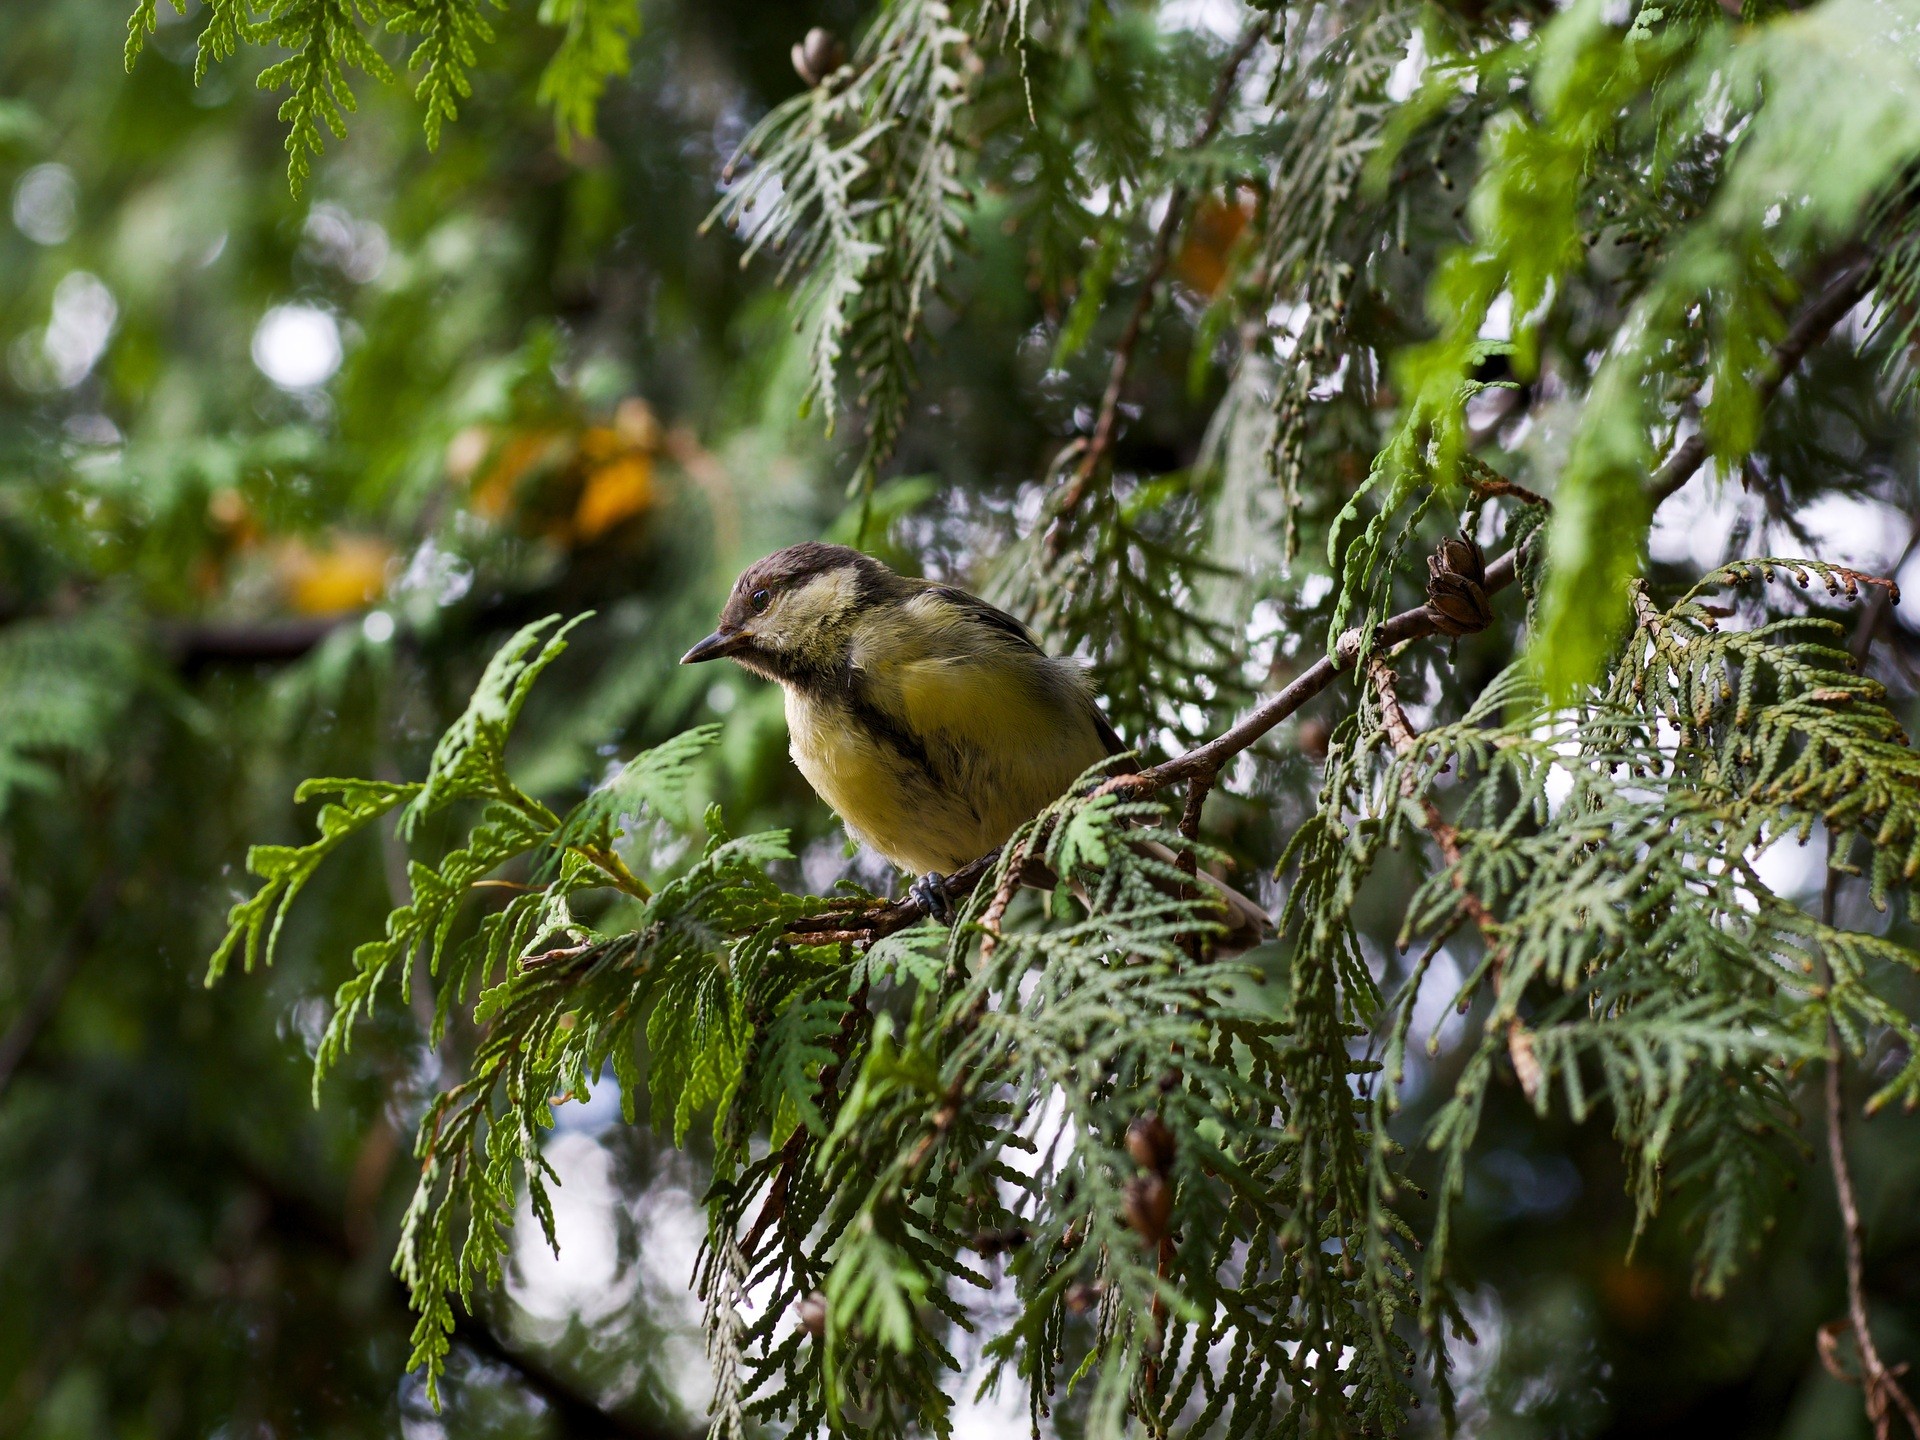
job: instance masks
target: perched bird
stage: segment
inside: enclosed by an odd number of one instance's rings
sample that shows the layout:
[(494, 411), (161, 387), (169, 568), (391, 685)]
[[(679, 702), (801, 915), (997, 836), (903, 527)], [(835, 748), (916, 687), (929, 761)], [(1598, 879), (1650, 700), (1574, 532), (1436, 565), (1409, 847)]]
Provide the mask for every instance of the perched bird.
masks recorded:
[[(1126, 748), (1095, 703), (1081, 667), (1043, 652), (1023, 624), (998, 608), (954, 586), (899, 576), (881, 562), (848, 547), (809, 542), (788, 547), (753, 564), (738, 578), (715, 632), (689, 649), (682, 664), (730, 657), (753, 673), (783, 685), (792, 759), (854, 837), (920, 878), (913, 891), (937, 916), (945, 910), (944, 875), (997, 847), (1093, 764)], [(1223, 887), (1235, 930), (1266, 928), (1267, 918), (1251, 901)]]

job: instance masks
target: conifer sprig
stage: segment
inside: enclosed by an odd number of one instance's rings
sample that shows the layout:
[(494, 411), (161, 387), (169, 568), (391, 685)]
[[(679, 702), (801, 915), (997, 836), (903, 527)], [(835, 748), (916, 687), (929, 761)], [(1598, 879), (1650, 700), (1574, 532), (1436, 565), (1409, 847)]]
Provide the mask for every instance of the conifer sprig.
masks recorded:
[(819, 404), (831, 429), (847, 392), (866, 410), (866, 436), (852, 484), (866, 494), (897, 442), (915, 381), (915, 344), (938, 286), (952, 262), (973, 200), (965, 179), (971, 168), (961, 131), (975, 6), (936, 0), (891, 0), (848, 61), (769, 113), (748, 135), (722, 178), (731, 186), (710, 217), (747, 234), (743, 266), (765, 249), (780, 257), (779, 277), (799, 283), (796, 310), (811, 366), (810, 401)]
[[(278, 115), (287, 125), (288, 180), (295, 194), (302, 192), (329, 137), (344, 138), (348, 115), (357, 108), (350, 72), (358, 71), (382, 84), (397, 83), (397, 70), (374, 40), (383, 31), (412, 41), (403, 68), (412, 72), (427, 146), (437, 150), (446, 123), (457, 119), (460, 104), (473, 93), (472, 74), (495, 35), (491, 15), (506, 8), (506, 0), (210, 0), (196, 50), (195, 83), (203, 82), (212, 65), (230, 60), (243, 43), (280, 48), (291, 53), (264, 66), (256, 82), (261, 89), (288, 91)], [(640, 28), (637, 0), (542, 0), (538, 18), (561, 32), (560, 43), (541, 78), (537, 98), (551, 108), (562, 145), (592, 134), (599, 102), (609, 82), (629, 70), (631, 43)], [(130, 71), (158, 23), (158, 0), (137, 0), (129, 21), (124, 62)], [(186, 0), (170, 0), (178, 14), (186, 15)]]

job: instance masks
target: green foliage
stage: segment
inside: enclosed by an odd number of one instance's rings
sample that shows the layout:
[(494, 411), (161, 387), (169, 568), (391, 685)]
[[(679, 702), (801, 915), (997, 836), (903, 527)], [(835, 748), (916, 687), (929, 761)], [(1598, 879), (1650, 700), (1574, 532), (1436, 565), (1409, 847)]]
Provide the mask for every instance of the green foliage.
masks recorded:
[(562, 30), (561, 42), (541, 76), (537, 97), (553, 111), (556, 131), (564, 148), (594, 135), (598, 104), (609, 82), (628, 73), (631, 47), (641, 27), (638, 0), (542, 0), (538, 16), (543, 24)]
[(303, 846), (257, 845), (248, 849), (247, 870), (265, 882), (251, 897), (236, 902), (229, 913), (227, 934), (208, 963), (207, 983), (219, 981), (235, 954), (242, 956), (244, 969), (251, 971), (257, 963), (271, 965), (279, 932), (289, 906), (325, 859), (356, 834), (420, 792), (419, 785), (353, 780), (316, 779), (303, 782), (295, 796), (302, 801), (326, 794), (341, 797), (322, 806), (317, 818), (319, 838)]
[(114, 732), (142, 679), (138, 656), (121, 616), (103, 615), (82, 620), (21, 622), (0, 633), (0, 815), (18, 790), (56, 790), (61, 780), (55, 767), (63, 757), (97, 765), (110, 755)]
[[(1367, 284), (1365, 257), (1373, 239), (1365, 231), (1379, 213), (1375, 205), (1356, 205), (1363, 179), (1395, 111), (1383, 95), (1387, 79), (1407, 46), (1415, 12), (1392, 3), (1357, 7), (1343, 30), (1311, 59), (1285, 74), (1284, 109), (1287, 124), (1274, 170), (1278, 185), (1267, 202), (1261, 271), (1299, 295), (1303, 313), (1289, 322), (1290, 351), (1281, 355), (1271, 401), (1273, 420), (1266, 463), (1288, 497), (1285, 548), (1294, 548), (1295, 512), (1305, 491), (1316, 390), (1340, 383), (1358, 396), (1376, 363), (1366, 346), (1355, 344), (1346, 317)], [(1399, 196), (1398, 229), (1404, 234), (1406, 195)]]
[(494, 40), (493, 29), (483, 17), (483, 8), (466, 0), (404, 0), (393, 5), (385, 21), (388, 31), (419, 37), (408, 64), (421, 73), (414, 92), (424, 107), (423, 120), (428, 147), (435, 150), (439, 146), (443, 123), (457, 119), (457, 102), (472, 93), (467, 73), (478, 61), (478, 47)]
[[(1302, 875), (1292, 905), (1307, 933), (1342, 934), (1362, 879), (1384, 852), (1446, 824), (1445, 860), (1411, 896), (1400, 943), (1428, 936), (1436, 948), (1474, 917), (1484, 950), (1457, 999), (1487, 1005), (1477, 1045), (1452, 1093), (1431, 1119), (1427, 1141), (1444, 1156), (1441, 1210), (1426, 1256), (1428, 1325), (1445, 1313), (1449, 1219), (1502, 1057), (1540, 1115), (1560, 1096), (1577, 1121), (1603, 1100), (1627, 1159), (1638, 1230), (1649, 1222), (1669, 1186), (1693, 1186), (1699, 1285), (1716, 1295), (1757, 1244), (1793, 1159), (1776, 1138), (1792, 1126), (1791, 1079), (1798, 1065), (1820, 1054), (1831, 1022), (1857, 1052), (1868, 1030), (1891, 1030), (1910, 1054), (1920, 1032), (1890, 998), (1889, 978), (1920, 967), (1913, 950), (1818, 923), (1768, 888), (1753, 865), (1761, 849), (1825, 824), (1833, 835), (1907, 836), (1920, 812), (1909, 749), (1877, 686), (1858, 677), (1832, 621), (1804, 616), (1733, 630), (1704, 608), (1695, 591), (1665, 613), (1647, 603), (1607, 700), (1572, 711), (1553, 708), (1521, 667), (1493, 682), (1458, 723), (1429, 730), (1414, 749), (1373, 764), (1386, 725), (1379, 707), (1364, 707), (1331, 765), (1323, 813), (1357, 813), (1357, 825), (1318, 817), (1296, 843)], [(1765, 573), (1820, 575), (1837, 595), (1857, 578), (1812, 562), (1764, 561), (1707, 576), (1700, 591)], [(1380, 1096), (1382, 1122), (1396, 1106), (1415, 984), (1397, 1002)], [(1448, 770), (1459, 776), (1453, 818), (1439, 822), (1411, 802)], [(1906, 878), (1899, 844), (1875, 850), (1876, 885)], [(1920, 1099), (1911, 1065), (1885, 1084), (1873, 1101)]]
[(1070, 547), (1050, 559), (1044, 534), (1004, 558), (997, 573), (996, 600), (1025, 617), (1051, 649), (1090, 656), (1096, 691), (1108, 700), (1108, 717), (1122, 736), (1144, 749), (1168, 737), (1180, 745), (1195, 743), (1247, 698), (1235, 627), (1212, 612), (1207, 591), (1229, 573), (1205, 559), (1197, 532), (1207, 516), (1189, 476), (1175, 474), (1116, 503), (1103, 497), (1089, 505)]
[[(1159, 806), (1081, 789), (1018, 833), (951, 931), (911, 931), (856, 964), (842, 947), (794, 944), (786, 928), (826, 904), (785, 894), (765, 874), (787, 851), (779, 834), (730, 839), (712, 814), (703, 855), (649, 891), (611, 855), (621, 815), (644, 807), (670, 811), (711, 731), (691, 733), (639, 758), (563, 819), (515, 789), (502, 760), (507, 728), (565, 641), (543, 620), (502, 647), (418, 787), (327, 782), (320, 841), (253, 857), (266, 886), (237, 910), (215, 966), (278, 918), (323, 857), (405, 797), (415, 817), (464, 801), (483, 806), (459, 848), (410, 868), (412, 899), (389, 915), (384, 939), (360, 946), (316, 1058), (316, 1077), (335, 1064), (386, 973), (408, 976), (416, 953), (439, 988), (437, 1014), (468, 1004), (483, 1033), (466, 1075), (428, 1107), (417, 1148), (422, 1170), (395, 1261), (420, 1313), (413, 1358), (435, 1387), (461, 1304), (498, 1280), (519, 1182), (553, 1240), (540, 1138), (555, 1097), (583, 1097), (609, 1065), (632, 1101), (645, 1088), (656, 1124), (679, 1144), (697, 1114), (715, 1113), (716, 1168), (706, 1286), (720, 1374), (734, 1377), (717, 1413), (839, 1429), (858, 1416), (939, 1426), (952, 1359), (942, 1326), (974, 1327), (945, 1286), (988, 1283), (960, 1252), (1008, 1249), (1021, 1310), (987, 1351), (1042, 1411), (1069, 1376), (1092, 1375), (1091, 1416), (1109, 1430), (1128, 1412), (1172, 1418), (1196, 1394), (1207, 1412), (1246, 1427), (1274, 1417), (1276, 1381), (1305, 1413), (1389, 1424), (1409, 1395), (1391, 1317), (1412, 1305), (1398, 1219), (1368, 1185), (1358, 1132), (1343, 1037), (1375, 1001), (1363, 968), (1297, 969), (1289, 999), (1267, 994), (1259, 970), (1208, 953), (1218, 914), (1174, 861), (1195, 844), (1161, 825)], [(564, 854), (560, 868), (459, 938), (453, 926), (479, 881), (543, 843)], [(1082, 917), (1067, 900), (1004, 917), (1029, 859), (1085, 889)], [(1175, 1155), (1164, 1175), (1125, 1158), (1127, 1126), (1151, 1110), (1171, 1129)], [(610, 887), (641, 901), (614, 933), (576, 918), (575, 897)], [(817, 1289), (826, 1308), (821, 1344), (788, 1329), (790, 1307)], [(729, 1313), (742, 1286), (773, 1291), (758, 1320)], [(1314, 1368), (1344, 1363), (1340, 1387), (1312, 1384)], [(747, 1144), (757, 1132), (781, 1142), (759, 1160)], [(1223, 1377), (1210, 1358), (1224, 1344), (1236, 1357)]]
[[(644, 1083), (658, 1123), (681, 1142), (694, 1115), (724, 1102), (740, 1081), (744, 997), (732, 969), (762, 959), (782, 927), (811, 908), (768, 883), (764, 867), (788, 856), (783, 835), (727, 836), (712, 813), (705, 853), (683, 872), (652, 889), (630, 872), (615, 848), (630, 814), (675, 819), (696, 758), (716, 739), (713, 727), (688, 732), (637, 758), (563, 817), (517, 787), (506, 767), (505, 743), (535, 681), (565, 650), (568, 630), (550, 618), (525, 627), (495, 654), (463, 715), (442, 738), (422, 784), (310, 781), (299, 796), (338, 795), (320, 814), (320, 838), (303, 847), (254, 847), (248, 866), (267, 883), (235, 907), (208, 976), (216, 979), (235, 952), (269, 960), (287, 909), (325, 858), (404, 800), (402, 834), (449, 805), (479, 805), (464, 842), (433, 864), (409, 863), (410, 899), (389, 914), (383, 938), (359, 945), (315, 1057), (315, 1086), (344, 1057), (356, 1019), (371, 1012), (383, 979), (396, 972), (403, 1000), (413, 983), (437, 982), (435, 1041), (456, 1007), (468, 1008), (485, 1033), (465, 1079), (440, 1095), (422, 1120), (416, 1150), (422, 1169), (394, 1262), (419, 1312), (411, 1364), (424, 1365), (434, 1394), (456, 1322), (454, 1299), (472, 1309), (476, 1290), (498, 1283), (519, 1182), (523, 1181), (552, 1243), (552, 1213), (538, 1141), (557, 1097), (586, 1098), (604, 1067), (612, 1066), (632, 1106), (641, 1083), (635, 1037), (644, 1032), (652, 1060)], [(557, 873), (522, 890), (462, 937), (455, 927), (481, 884), (503, 867), (544, 847), (560, 856)], [(574, 916), (575, 897), (608, 887), (639, 903), (632, 933), (602, 936)]]
[[(1061, 801), (1019, 832), (948, 935), (923, 929), (881, 951), (901, 957), (884, 1009), (871, 962), (839, 972), (853, 999), (822, 1059), (819, 1100), (838, 1112), (715, 1189), (714, 1230), (703, 1280), (715, 1294), (731, 1283), (773, 1295), (753, 1322), (737, 1316), (716, 1329), (720, 1376), (740, 1376), (738, 1397), (724, 1391), (715, 1412), (786, 1422), (801, 1432), (912, 1420), (944, 1430), (942, 1372), (957, 1369), (944, 1333), (978, 1325), (951, 1288), (992, 1283), (963, 1253), (1006, 1254), (1017, 1307), (985, 1347), (998, 1383), (1023, 1386), (1036, 1422), (1059, 1402), (1061, 1385), (1086, 1383), (1087, 1424), (1109, 1434), (1129, 1411), (1163, 1425), (1192, 1405), (1238, 1429), (1300, 1424), (1308, 1412), (1334, 1423), (1388, 1423), (1406, 1396), (1402, 1347), (1368, 1318), (1404, 1302), (1406, 1272), (1395, 1242), (1368, 1243), (1369, 1226), (1388, 1217), (1352, 1208), (1349, 1061), (1328, 1068), (1306, 1035), (1319, 1021), (1299, 997), (1290, 1006), (1263, 986), (1259, 972), (1225, 957), (1192, 958), (1218, 926), (1210, 901), (1182, 889), (1183, 872), (1159, 855), (1191, 853), (1187, 838), (1157, 826), (1159, 807), (1085, 792)], [(1084, 908), (1026, 907), (1018, 923), (1006, 904), (1029, 857), (1085, 887)], [(1164, 1180), (1126, 1155), (1126, 1127), (1153, 1111), (1174, 1136)], [(786, 1310), (817, 1289), (825, 1302), (822, 1342), (792, 1327)], [(1171, 1221), (1157, 1223), (1149, 1195), (1171, 1186)], [(1340, 1385), (1313, 1384), (1314, 1367), (1340, 1363)], [(863, 1059), (854, 1067), (846, 1043), (871, 1025)], [(825, 1012), (807, 1026), (825, 1036)]]
[[(381, 83), (394, 84), (398, 76), (370, 38), (377, 28), (413, 41), (406, 67), (418, 74), (414, 86), (428, 149), (438, 149), (445, 123), (456, 120), (460, 103), (473, 92), (470, 74), (496, 36), (489, 12), (505, 9), (505, 0), (211, 0), (198, 44), (195, 81), (203, 82), (211, 65), (231, 59), (242, 42), (280, 47), (294, 53), (263, 68), (257, 80), (262, 89), (289, 91), (278, 115), (287, 125), (288, 179), (296, 196), (306, 184), (329, 134), (344, 138), (348, 114), (358, 108), (348, 73), (356, 69)], [(542, 0), (538, 19), (563, 33), (540, 81), (537, 98), (551, 108), (562, 144), (593, 135), (598, 104), (610, 80), (626, 73), (640, 20), (636, 0)], [(131, 70), (158, 22), (157, 0), (139, 0), (128, 22), (125, 64)], [(179, 14), (186, 14), (185, 0), (170, 0)]]
[[(290, 187), (297, 195), (310, 175), (313, 161), (324, 150), (326, 130), (337, 139), (345, 135), (346, 114), (358, 107), (347, 74), (350, 65), (385, 83), (394, 73), (360, 29), (358, 12), (350, 0), (275, 0), (260, 22), (231, 21), (248, 38), (273, 44), (294, 52), (260, 72), (259, 88), (290, 91), (277, 114), (288, 126), (285, 143)], [(458, 87), (444, 77), (429, 87), (428, 134), (436, 139), (441, 118), (451, 107), (449, 91)], [(428, 53), (443, 66), (451, 64), (455, 51), (438, 46)], [(229, 40), (209, 42), (208, 53), (220, 59)]]
[(818, 400), (831, 426), (840, 409), (844, 371), (856, 377), (851, 395), (867, 412), (866, 439), (852, 485), (866, 494), (899, 440), (914, 379), (914, 341), (954, 252), (972, 198), (966, 186), (967, 163), (960, 129), (972, 43), (963, 23), (974, 7), (955, 13), (944, 0), (894, 0), (865, 35), (848, 64), (770, 112), (746, 137), (727, 174), (733, 185), (709, 218), (750, 230), (743, 265), (765, 249), (781, 256), (780, 278), (798, 278), (797, 322), (811, 367), (809, 401)]
[[(460, 1435), (529, 1437), (600, 1409), (667, 1411), (676, 1311), (648, 1229), (705, 1192), (699, 1269), (717, 1434), (944, 1434), (978, 1382), (1020, 1399), (1038, 1435), (1542, 1434), (1806, 1412), (1833, 1393), (1808, 1338), (1839, 1312), (1836, 1246), (1802, 1119), (1837, 1045), (1871, 1255), (1872, 1312), (1889, 1360), (1912, 1327), (1912, 1103), (1920, 1096), (1912, 625), (1858, 569), (1914, 509), (1915, 31), (1910, 0), (1442, 9), (1363, 0), (1196, 20), (1194, 8), (893, 0), (834, 16), (854, 44), (842, 65), (784, 9), (597, 0), (215, 0), (191, 13), (130, 5), (127, 83), (81, 80), (99, 26), (80, 0), (48, 0), (0, 53), (0, 161), (10, 188), (0, 474), (0, 1429), (202, 1434), (220, 1425), (372, 1436), (412, 1422), (408, 1349)], [(1148, 759), (1206, 742), (1278, 688), (1375, 660), (1231, 754), (1179, 830), (1155, 797), (1096, 770), (996, 855), (952, 922), (901, 929), (785, 757), (773, 694), (741, 675), (673, 665), (741, 564), (822, 533), (994, 596), (1088, 666), (1107, 714)], [(1485, 631), (1379, 656), (1382, 623), (1422, 599), (1426, 545), (1462, 527), (1519, 571)], [(557, 1322), (520, 1259), (526, 1213), (556, 1242), (572, 1204), (605, 1210), (615, 1277)], [(1278, 943), (1230, 956), (1195, 872), (1232, 851), (1240, 884), (1283, 902)], [(263, 314), (292, 303), (341, 339), (339, 374), (305, 385), (274, 369)], [(1872, 274), (1867, 318), (1802, 334), (1810, 293), (1836, 274)], [(1694, 435), (1710, 463), (1657, 529), (1651, 476)], [(248, 163), (276, 105), (307, 204)], [(273, 963), (271, 977), (190, 991), (181, 958), (212, 952), (208, 975)], [(391, 1131), (416, 1127), (417, 1170), (384, 1180)], [(428, 136), (371, 87), (407, 75)], [(1126, 1138), (1150, 1110), (1172, 1138), (1161, 1163)], [(391, 1295), (352, 1258), (398, 1241)], [(229, 92), (213, 65), (243, 64), (278, 93)], [(517, 1353), (554, 1404), (517, 1400)], [(803, 395), (837, 442), (793, 430)], [(527, 619), (596, 607), (590, 628)]]

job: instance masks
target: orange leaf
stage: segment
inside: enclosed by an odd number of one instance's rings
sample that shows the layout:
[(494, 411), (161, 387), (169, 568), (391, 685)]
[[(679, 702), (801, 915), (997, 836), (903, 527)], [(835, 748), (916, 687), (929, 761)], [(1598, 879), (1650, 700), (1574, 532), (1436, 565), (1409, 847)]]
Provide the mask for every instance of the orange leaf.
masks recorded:
[(279, 553), (277, 567), (290, 607), (300, 614), (329, 615), (361, 608), (378, 600), (385, 590), (387, 568), (394, 555), (390, 546), (378, 536), (335, 536), (316, 549), (298, 541), (288, 543)]

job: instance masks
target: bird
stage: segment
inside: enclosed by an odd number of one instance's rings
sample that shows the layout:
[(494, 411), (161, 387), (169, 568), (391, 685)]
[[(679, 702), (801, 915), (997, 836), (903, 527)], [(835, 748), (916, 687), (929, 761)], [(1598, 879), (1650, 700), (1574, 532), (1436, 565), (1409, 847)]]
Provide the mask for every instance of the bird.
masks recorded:
[[(944, 877), (998, 847), (1091, 767), (1127, 749), (1099, 706), (1082, 665), (1046, 653), (1026, 626), (1005, 611), (955, 585), (899, 575), (879, 560), (849, 546), (803, 541), (754, 562), (737, 579), (713, 632), (685, 652), (683, 665), (730, 658), (749, 672), (783, 687), (792, 760), (816, 793), (840, 818), (853, 837), (916, 878), (910, 893), (935, 919), (948, 919)], [(1251, 900), (1203, 875), (1223, 896), (1233, 934), (1264, 934), (1271, 921)]]

